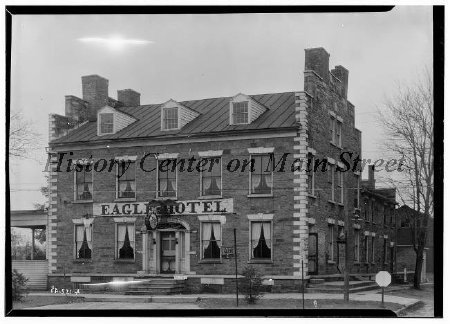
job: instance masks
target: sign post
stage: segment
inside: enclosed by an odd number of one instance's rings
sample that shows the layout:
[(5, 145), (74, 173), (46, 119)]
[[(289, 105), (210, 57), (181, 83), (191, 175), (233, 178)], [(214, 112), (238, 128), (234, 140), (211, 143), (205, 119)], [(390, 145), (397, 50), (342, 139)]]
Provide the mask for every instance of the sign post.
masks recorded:
[(236, 303), (237, 307), (239, 306), (239, 302), (238, 287), (238, 274), (237, 257), (237, 251), (236, 234), (236, 228), (234, 228), (234, 249), (235, 263), (235, 267), (236, 285)]
[(391, 282), (391, 276), (389, 272), (385, 271), (381, 271), (379, 272), (378, 272), (375, 278), (376, 282), (382, 289), (382, 306), (384, 306), (384, 288), (388, 286)]
[(305, 290), (304, 281), (304, 262), (303, 259), (301, 264), (302, 266), (302, 303), (303, 311), (305, 306), (304, 301), (304, 294)]

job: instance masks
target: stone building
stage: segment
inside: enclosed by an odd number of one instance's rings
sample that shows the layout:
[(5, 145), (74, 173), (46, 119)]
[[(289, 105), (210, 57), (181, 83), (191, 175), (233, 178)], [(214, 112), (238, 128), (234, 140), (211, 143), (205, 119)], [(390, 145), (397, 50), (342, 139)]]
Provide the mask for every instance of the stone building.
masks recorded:
[[(303, 263), (304, 275), (335, 274), (341, 271), (343, 255), (338, 243), (343, 231), (347, 215), (349, 230), (346, 238), (353, 251), (354, 233), (358, 232), (362, 243), (364, 231), (369, 231), (377, 254), (384, 248), (380, 235), (390, 235), (390, 228), (372, 224), (358, 224), (354, 216), (360, 209), (360, 174), (351, 159), (361, 155), (361, 132), (354, 127), (354, 106), (347, 100), (348, 72), (342, 65), (329, 70), (329, 55), (323, 48), (305, 49), (304, 91), (250, 95), (240, 93), (230, 97), (183, 101), (169, 100), (160, 104), (141, 105), (139, 92), (129, 89), (119, 91), (117, 100), (109, 98), (107, 79), (96, 75), (82, 77), (83, 97), (66, 96), (65, 116), (50, 114), (50, 200), (48, 252), (50, 285), (73, 283), (96, 283), (138, 277), (162, 277), (184, 279), (190, 291), (210, 289), (225, 292), (234, 288), (233, 232), (237, 233), (237, 256), (239, 273), (248, 265), (256, 267), (277, 291), (298, 290)], [(381, 266), (371, 263), (368, 267), (355, 257), (353, 271), (362, 272), (372, 271)], [(373, 188), (362, 192), (368, 197), (373, 198), (377, 191)], [(364, 255), (358, 246), (358, 255)]]

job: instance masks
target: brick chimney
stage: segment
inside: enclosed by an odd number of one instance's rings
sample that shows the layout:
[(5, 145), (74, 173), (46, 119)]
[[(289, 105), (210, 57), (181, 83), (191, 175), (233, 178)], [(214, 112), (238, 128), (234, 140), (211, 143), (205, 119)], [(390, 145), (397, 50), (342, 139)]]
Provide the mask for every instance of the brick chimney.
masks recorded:
[(140, 93), (137, 92), (131, 89), (125, 89), (123, 90), (119, 90), (117, 91), (117, 95), (118, 101), (122, 102), (125, 106), (135, 107), (136, 106), (140, 106)]
[(89, 112), (88, 117), (90, 121), (95, 121), (97, 118), (97, 111), (102, 107), (106, 105), (108, 101), (108, 87), (109, 81), (101, 76), (95, 75), (91, 75), (87, 76), (82, 76), (82, 88), (83, 100), (88, 101)]
[(368, 188), (371, 189), (375, 189), (375, 186), (374, 165), (369, 165), (368, 168)]
[(66, 95), (65, 98), (65, 116), (70, 118), (74, 120), (75, 122), (80, 123), (84, 122), (84, 121), (88, 120), (88, 103), (85, 101), (75, 96), (71, 95)]
[(341, 81), (341, 84), (339, 88), (341, 89), (341, 95), (345, 98), (347, 98), (348, 86), (348, 78), (349, 72), (347, 69), (340, 65), (338, 65), (331, 71), (333, 75)]
[(329, 55), (324, 48), (320, 47), (321, 48), (315, 48), (305, 49), (305, 71), (311, 70), (318, 74), (325, 82), (329, 82)]

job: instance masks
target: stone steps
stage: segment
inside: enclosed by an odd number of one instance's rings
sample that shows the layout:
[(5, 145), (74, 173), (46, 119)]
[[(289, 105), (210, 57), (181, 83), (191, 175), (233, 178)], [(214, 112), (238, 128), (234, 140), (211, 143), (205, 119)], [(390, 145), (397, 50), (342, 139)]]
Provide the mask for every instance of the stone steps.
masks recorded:
[[(176, 280), (169, 278), (155, 278), (147, 279), (146, 277), (145, 281), (136, 284), (131, 287), (125, 291), (125, 295), (163, 295), (182, 294), (185, 289), (185, 282), (182, 280)], [(135, 278), (138, 280), (143, 278)]]

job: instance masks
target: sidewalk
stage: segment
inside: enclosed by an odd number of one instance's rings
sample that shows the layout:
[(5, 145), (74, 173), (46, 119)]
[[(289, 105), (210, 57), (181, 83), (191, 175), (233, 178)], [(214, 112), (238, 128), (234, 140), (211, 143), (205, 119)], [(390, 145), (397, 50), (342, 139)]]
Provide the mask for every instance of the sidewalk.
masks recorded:
[[(231, 294), (203, 294), (181, 295), (139, 295), (141, 296), (127, 295), (97, 294), (79, 294), (76, 296), (84, 298), (84, 302), (114, 302), (145, 303), (153, 302), (154, 303), (194, 303), (200, 299), (235, 299), (237, 295)], [(386, 303), (394, 303), (400, 305), (402, 309), (408, 308), (417, 304), (421, 301), (417, 299), (390, 295), (385, 295), (384, 299)], [(350, 294), (350, 301), (370, 301), (381, 302), (381, 294), (372, 291)], [(289, 299), (302, 300), (302, 293), (266, 293), (263, 298), (277, 300)], [(314, 293), (305, 293), (305, 299), (310, 300), (331, 299), (340, 300), (344, 299), (342, 294)], [(30, 292), (29, 296), (53, 296), (58, 295), (48, 292)], [(244, 299), (241, 294), (239, 299)]]

